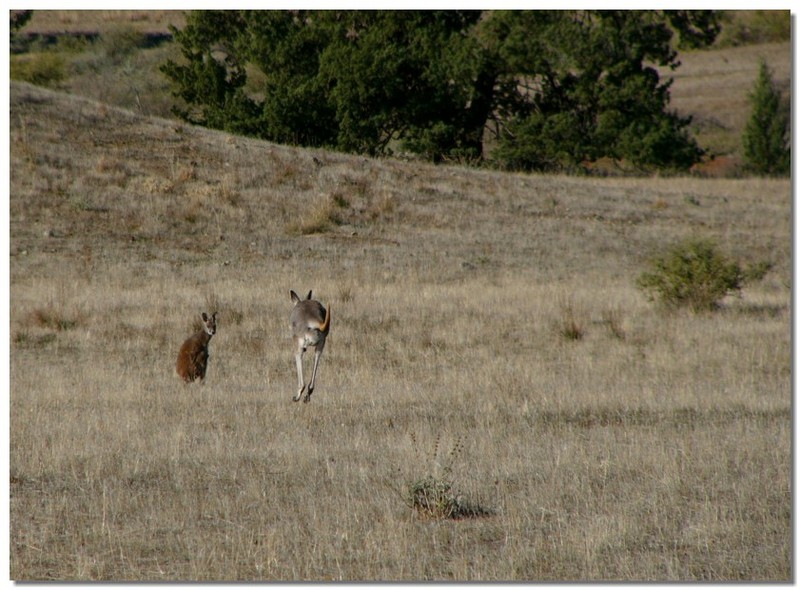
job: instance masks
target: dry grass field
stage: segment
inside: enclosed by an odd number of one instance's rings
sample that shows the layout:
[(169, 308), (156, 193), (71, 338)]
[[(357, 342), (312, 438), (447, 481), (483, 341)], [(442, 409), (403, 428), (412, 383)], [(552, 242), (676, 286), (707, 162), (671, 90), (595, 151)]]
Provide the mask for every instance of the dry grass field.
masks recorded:
[[(584, 178), (508, 174), (293, 149), (149, 118), (86, 99), (11, 83), (10, 302), (10, 575), (17, 581), (481, 580), (788, 581), (792, 579), (791, 431), (791, 187), (790, 180), (669, 178)], [(690, 235), (711, 238), (744, 265), (771, 262), (768, 274), (707, 315), (663, 310), (634, 286), (651, 255)], [(332, 327), (311, 404), (294, 404), (294, 360), (289, 336), (290, 288), (333, 305)], [(205, 384), (184, 385), (174, 372), (176, 353), (202, 311), (219, 311)], [(419, 501), (419, 490), (455, 507), (449, 517)]]

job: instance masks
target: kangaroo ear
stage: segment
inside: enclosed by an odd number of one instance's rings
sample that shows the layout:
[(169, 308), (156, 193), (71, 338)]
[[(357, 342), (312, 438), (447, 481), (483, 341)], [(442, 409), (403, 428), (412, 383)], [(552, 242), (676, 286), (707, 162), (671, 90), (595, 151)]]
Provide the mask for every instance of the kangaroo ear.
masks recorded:
[(299, 296), (292, 290), (290, 290), (291, 299), (295, 304), (299, 302), (300, 300)]
[(202, 312), (201, 315), (203, 322), (207, 322), (208, 321), (208, 317), (206, 313), (204, 312)]
[(312, 297), (312, 291), (311, 289), (308, 293), (307, 298), (307, 300), (310, 300)]

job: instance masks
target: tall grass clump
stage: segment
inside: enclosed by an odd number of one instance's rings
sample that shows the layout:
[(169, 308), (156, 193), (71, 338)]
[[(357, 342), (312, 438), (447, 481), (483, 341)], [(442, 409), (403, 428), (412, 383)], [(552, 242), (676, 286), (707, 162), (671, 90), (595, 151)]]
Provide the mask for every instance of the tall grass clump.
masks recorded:
[(557, 329), (559, 334), (567, 340), (574, 341), (582, 340), (586, 333), (586, 327), (584, 319), (582, 317), (582, 311), (576, 309), (572, 302), (570, 301), (562, 305), (562, 314)]
[[(432, 457), (433, 462), (440, 468), (412, 482), (407, 488), (407, 502), (418, 514), (431, 519), (456, 519), (492, 515), (493, 511), (470, 500), (457, 490), (453, 481), (453, 475), (454, 461), (463, 450), (463, 443), (459, 438), (440, 464), (436, 461), (440, 448), (440, 437), (437, 436)], [(416, 436), (412, 433), (412, 442), (416, 443)]]
[(319, 199), (306, 210), (303, 210), (295, 219), (288, 224), (287, 230), (293, 234), (302, 235), (320, 234), (325, 232), (342, 223), (342, 219), (340, 215), (342, 207), (346, 207), (346, 201), (338, 200), (328, 197)]
[(57, 309), (52, 305), (44, 307), (39, 307), (33, 310), (30, 315), (30, 323), (39, 327), (49, 329), (58, 332), (70, 330), (80, 325), (85, 319), (82, 312), (76, 311), (71, 313), (63, 310)]
[(658, 300), (670, 308), (689, 307), (695, 312), (715, 310), (726, 295), (739, 292), (742, 286), (744, 274), (738, 262), (730, 260), (720, 252), (712, 239), (693, 238), (674, 245), (665, 253), (654, 258), (651, 262), (651, 270), (643, 272), (637, 279), (637, 286), (646, 292), (652, 300)]

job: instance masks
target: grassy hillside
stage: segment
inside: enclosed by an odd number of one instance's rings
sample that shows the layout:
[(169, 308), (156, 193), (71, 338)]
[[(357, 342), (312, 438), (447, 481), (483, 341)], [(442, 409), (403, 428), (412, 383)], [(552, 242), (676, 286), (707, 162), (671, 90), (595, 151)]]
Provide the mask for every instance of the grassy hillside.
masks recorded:
[[(10, 564), (14, 580), (683, 580), (791, 580), (792, 576), (791, 449), (791, 186), (789, 180), (597, 179), (505, 174), (292, 149), (190, 127), (23, 84), (11, 83), (10, 310), (11, 353)], [(649, 256), (688, 236), (710, 237), (745, 265), (769, 262), (772, 270), (714, 313), (665, 312), (633, 285)], [(313, 294), (334, 309), (332, 328), (312, 403), (294, 405), (294, 364), (288, 331), (289, 289)], [(184, 386), (173, 371), (177, 352), (201, 311), (219, 311), (206, 384)], [(439, 518), (420, 509), (419, 491), (458, 508), (455, 518)]]
[(97, 31), (104, 34), (123, 27), (146, 33), (167, 33), (169, 25), (181, 27), (185, 23), (184, 10), (82, 10), (35, 10), (29, 22), (25, 27), (25, 32), (42, 33), (75, 32)]

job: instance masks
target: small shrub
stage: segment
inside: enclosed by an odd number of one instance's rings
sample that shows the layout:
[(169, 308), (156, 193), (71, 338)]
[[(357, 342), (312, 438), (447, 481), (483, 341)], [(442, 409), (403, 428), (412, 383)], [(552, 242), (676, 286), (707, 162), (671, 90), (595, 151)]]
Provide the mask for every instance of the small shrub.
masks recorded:
[(63, 35), (57, 39), (55, 48), (58, 53), (62, 54), (69, 54), (78, 55), (90, 49), (92, 43), (88, 38), (77, 35)]
[(684, 200), (686, 203), (696, 207), (700, 207), (701, 203), (698, 197), (694, 195), (684, 195)]
[(463, 497), (454, 492), (451, 482), (431, 476), (426, 477), (411, 484), (409, 491), (410, 503), (412, 507), (424, 516), (435, 519), (456, 518), (475, 515), (474, 510), (465, 502)]
[(124, 26), (107, 31), (102, 35), (98, 43), (101, 49), (112, 62), (112, 63), (119, 64), (139, 49), (145, 47), (147, 40), (143, 34), (132, 27)]
[(331, 194), (331, 199), (334, 204), (338, 207), (344, 209), (348, 209), (350, 206), (350, 202), (345, 195), (338, 191), (336, 191)]
[(26, 25), (33, 15), (33, 10), (14, 10), (10, 12), (10, 31), (15, 32), (22, 28)]
[(16, 332), (13, 338), (13, 343), (16, 348), (42, 348), (56, 341), (56, 337), (55, 333), (50, 333), (39, 335), (33, 335), (26, 331)]
[(706, 311), (715, 309), (726, 295), (740, 290), (743, 282), (743, 272), (738, 263), (729, 260), (719, 252), (713, 241), (705, 239), (691, 239), (672, 247), (664, 254), (653, 259), (651, 264), (652, 270), (641, 274), (637, 280), (637, 285), (649, 294), (651, 299), (657, 299), (669, 307), (689, 307), (694, 311)]
[[(446, 457), (439, 476), (429, 474), (410, 484), (408, 488), (407, 503), (422, 516), (433, 519), (455, 519), (471, 517), (487, 516), (494, 514), (492, 510), (470, 501), (455, 490), (452, 480), (454, 460), (464, 448), (460, 438), (452, 448)], [(432, 458), (435, 464), (439, 450), (440, 439), (437, 435)], [(416, 437), (411, 433), (412, 442), (416, 443)]]
[(752, 44), (782, 42), (791, 40), (791, 13), (787, 10), (735, 10), (733, 11), (722, 11), (723, 28), (715, 43), (717, 47), (743, 46)]
[(619, 340), (626, 340), (626, 334), (623, 325), (622, 314), (619, 309), (614, 309), (612, 310), (607, 310), (603, 312), (602, 323), (606, 325), (611, 336)]
[(304, 211), (286, 228), (292, 233), (306, 235), (324, 233), (330, 230), (333, 226), (340, 225), (342, 221), (340, 206), (330, 198), (323, 198), (317, 200), (310, 209)]
[(10, 65), (10, 77), (14, 80), (18, 80), (45, 87), (56, 88), (66, 79), (66, 67), (64, 58), (58, 54), (50, 52), (44, 52), (35, 54), (25, 59), (12, 59)]

